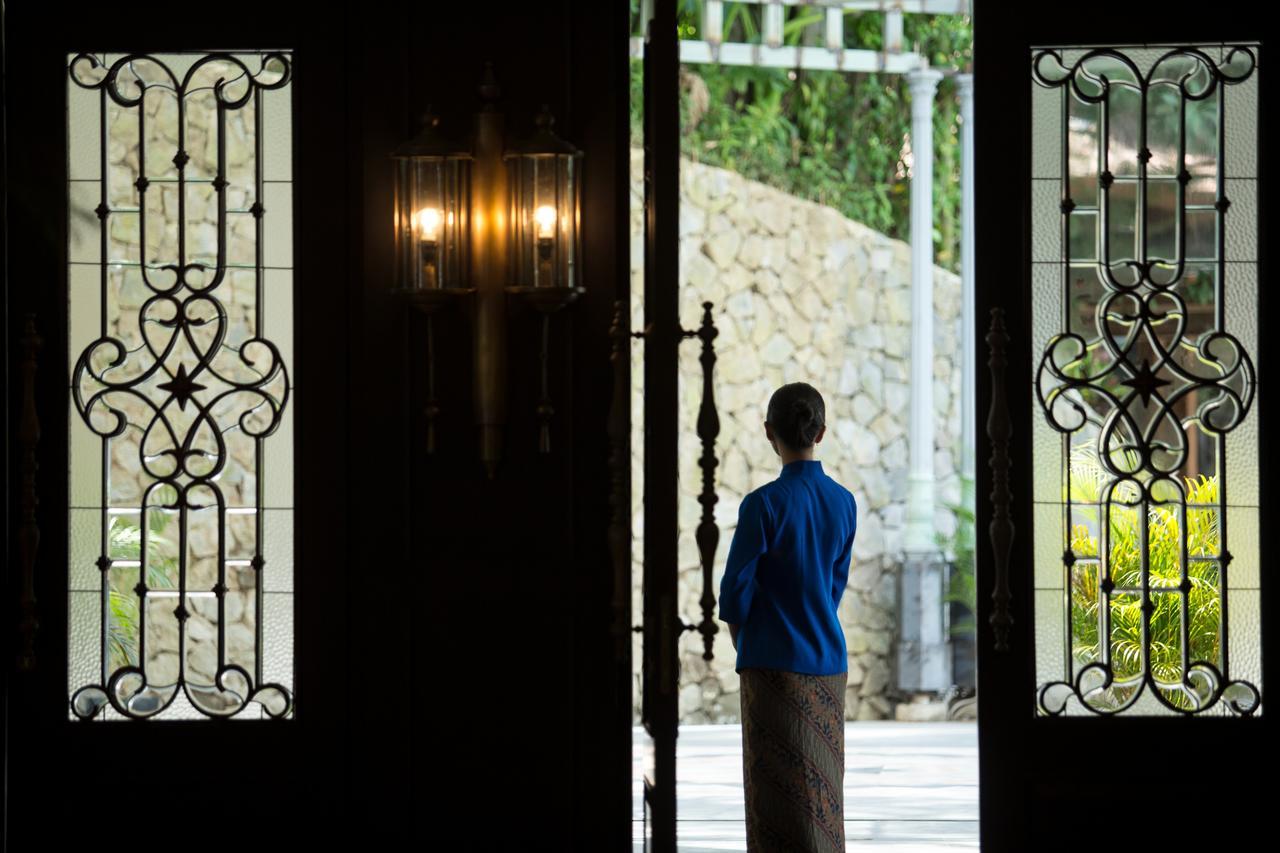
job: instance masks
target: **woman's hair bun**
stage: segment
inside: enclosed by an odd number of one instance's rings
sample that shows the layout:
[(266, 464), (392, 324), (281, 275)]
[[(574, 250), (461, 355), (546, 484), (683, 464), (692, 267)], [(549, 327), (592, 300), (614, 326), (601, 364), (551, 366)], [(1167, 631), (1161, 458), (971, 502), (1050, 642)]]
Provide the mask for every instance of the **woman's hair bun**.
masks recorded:
[(785, 384), (775, 391), (769, 402), (767, 419), (774, 429), (778, 439), (790, 448), (799, 450), (810, 447), (825, 424), (825, 408), (821, 395), (811, 385), (801, 382)]

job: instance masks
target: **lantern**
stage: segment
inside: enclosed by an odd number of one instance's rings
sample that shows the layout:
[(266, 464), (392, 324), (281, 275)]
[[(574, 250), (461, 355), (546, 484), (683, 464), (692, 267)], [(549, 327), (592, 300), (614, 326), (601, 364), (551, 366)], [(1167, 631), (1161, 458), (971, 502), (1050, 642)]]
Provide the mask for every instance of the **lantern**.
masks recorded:
[(580, 292), (579, 275), (581, 253), (580, 232), (580, 201), (582, 152), (552, 132), (553, 117), (545, 104), (536, 120), (536, 131), (529, 139), (509, 149), (503, 156), (507, 164), (510, 191), (509, 242), (509, 289), (519, 292), (534, 289), (546, 294), (559, 293), (565, 302), (570, 301)]
[(445, 138), (429, 108), (418, 136), (391, 152), (396, 164), (394, 196), (395, 289), (426, 316), (426, 395), (427, 453), (435, 453), (436, 421), (442, 411), (435, 390), (435, 320), (452, 306), (465, 307), (466, 322), (470, 325), (474, 384), (474, 408), (481, 462), (492, 480), (502, 453), (506, 417), (507, 313), (515, 304), (529, 305), (541, 315), (541, 394), (537, 403), (539, 452), (550, 453), (550, 424), (555, 411), (549, 393), (548, 362), (551, 338), (551, 315), (573, 302), (586, 290), (579, 285), (581, 258), (580, 213), (582, 152), (552, 133), (552, 114), (544, 104), (532, 136), (515, 147), (504, 149), (504, 115), (497, 105), (499, 93), (491, 62), (487, 62), (479, 89), (484, 106), (474, 116), (474, 132), (466, 147)]
[(440, 134), (438, 118), (428, 110), (423, 116), (419, 134), (393, 151), (391, 156), (396, 162), (394, 193), (396, 289), (430, 297), (428, 292), (470, 288), (469, 232), (471, 152)]

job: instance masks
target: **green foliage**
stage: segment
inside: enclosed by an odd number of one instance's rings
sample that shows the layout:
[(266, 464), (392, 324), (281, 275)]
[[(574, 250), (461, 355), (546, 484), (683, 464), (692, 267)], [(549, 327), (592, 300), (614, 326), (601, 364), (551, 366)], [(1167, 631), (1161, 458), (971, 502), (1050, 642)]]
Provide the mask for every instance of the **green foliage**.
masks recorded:
[(945, 503), (947, 507), (955, 514), (957, 527), (954, 536), (948, 537), (936, 533), (935, 540), (940, 548), (951, 555), (952, 567), (949, 583), (949, 589), (942, 601), (959, 603), (967, 610), (966, 614), (951, 623), (950, 634), (953, 638), (963, 637), (976, 631), (977, 589), (975, 565), (975, 518), (972, 510), (960, 503)]
[[(845, 216), (897, 239), (910, 239), (906, 141), (910, 130), (910, 99), (903, 74), (825, 72), (732, 66), (684, 66), (681, 86), (682, 152), (693, 160), (726, 168), (789, 193), (837, 209)], [(934, 262), (955, 272), (959, 269), (960, 147), (958, 107), (953, 80), (944, 77), (935, 100), (934, 145)], [(938, 67), (966, 67), (971, 59), (972, 27), (968, 16), (905, 15), (904, 38)], [(822, 9), (794, 6), (787, 8), (783, 44), (822, 44)], [(882, 45), (882, 12), (846, 12), (845, 44), (849, 47), (879, 50)], [(759, 41), (759, 7), (727, 3), (724, 16), (724, 40)], [(633, 145), (643, 142), (642, 62), (632, 61), (631, 100)], [(679, 21), (682, 38), (701, 38), (701, 0), (683, 0)]]
[[(133, 587), (136, 582), (136, 574), (113, 570), (109, 590), (110, 616), (108, 630), (109, 670), (114, 671), (124, 665), (138, 666), (139, 612), (139, 599)], [(177, 545), (164, 534), (173, 516), (161, 510), (151, 509), (148, 513), (146, 534), (147, 548), (147, 585), (151, 588), (177, 588)], [(111, 515), (108, 532), (109, 552), (115, 560), (141, 560), (143, 531), (138, 523), (124, 515)], [(155, 499), (161, 504), (167, 502), (160, 496)]]
[(1214, 272), (1212, 268), (1205, 267), (1189, 268), (1184, 275), (1179, 287), (1183, 292), (1184, 298), (1188, 306), (1197, 305), (1212, 305), (1214, 301)]
[[(1099, 563), (1080, 558), (1098, 558), (1100, 545), (1089, 524), (1071, 522), (1070, 548), (1077, 560), (1070, 573), (1073, 655), (1077, 666), (1102, 660), (1100, 613)], [(1189, 626), (1190, 659), (1220, 663), (1221, 588), (1218, 562), (1188, 560), (1187, 572), (1191, 587), (1187, 597)], [(1107, 522), (1110, 540), (1107, 545), (1109, 573), (1116, 587), (1142, 587), (1140, 507), (1124, 505), (1138, 500), (1137, 486), (1123, 481), (1113, 492)], [(1147, 514), (1149, 588), (1176, 588), (1181, 582), (1182, 531), (1178, 505), (1151, 504)], [(1182, 679), (1182, 596), (1175, 593), (1153, 593), (1148, 645), (1153, 674), (1161, 681), (1174, 682)], [(1116, 678), (1132, 678), (1142, 673), (1144, 660), (1142, 595), (1138, 593), (1113, 593), (1109, 598), (1111, 626), (1110, 658)], [(1186, 544), (1188, 557), (1218, 557), (1220, 553), (1217, 476), (1183, 477), (1186, 491)], [(1090, 445), (1073, 448), (1071, 463), (1071, 499), (1074, 512), (1097, 528), (1101, 493), (1109, 478)], [(1180, 691), (1164, 691), (1167, 699), (1182, 708), (1194, 708), (1192, 700)]]

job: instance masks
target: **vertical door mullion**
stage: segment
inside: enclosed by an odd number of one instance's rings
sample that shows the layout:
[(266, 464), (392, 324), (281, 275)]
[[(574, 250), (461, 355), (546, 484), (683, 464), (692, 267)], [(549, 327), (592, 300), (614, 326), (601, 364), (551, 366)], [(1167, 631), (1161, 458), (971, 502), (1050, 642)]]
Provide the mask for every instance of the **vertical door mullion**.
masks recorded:
[(653, 853), (676, 853), (675, 747), (677, 731), (678, 621), (676, 607), (678, 494), (677, 487), (678, 417), (677, 398), (679, 330), (678, 317), (679, 106), (676, 0), (655, 0), (653, 17), (647, 28), (644, 61), (645, 136), (644, 145), (645, 216), (644, 472), (643, 665), (643, 724), (654, 741), (655, 758), (652, 778), (646, 794), (652, 816)]

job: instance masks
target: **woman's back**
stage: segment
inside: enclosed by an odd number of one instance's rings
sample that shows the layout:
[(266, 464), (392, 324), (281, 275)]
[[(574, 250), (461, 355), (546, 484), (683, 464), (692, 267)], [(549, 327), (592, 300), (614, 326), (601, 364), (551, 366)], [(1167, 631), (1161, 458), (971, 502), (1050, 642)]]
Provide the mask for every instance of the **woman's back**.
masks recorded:
[(764, 427), (768, 439), (783, 462), (779, 477), (744, 496), (721, 584), (720, 614), (734, 632), (741, 691), (744, 784), (748, 850), (791, 848), (837, 853), (845, 850), (843, 807), (845, 694), (848, 678), (847, 653), (837, 611), (848, 577), (857, 516), (854, 496), (825, 473), (810, 449), (825, 435), (825, 404), (817, 390), (805, 382), (784, 384), (771, 395)]
[(753, 667), (823, 675), (847, 671), (847, 656), (844, 635), (838, 619), (838, 609), (847, 581), (856, 526), (856, 502), (852, 493), (825, 473), (819, 460), (801, 459), (785, 463), (778, 478), (753, 491), (743, 499), (720, 590), (720, 619), (739, 625), (736, 670)]

